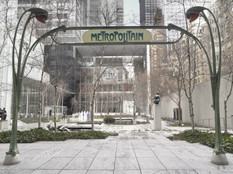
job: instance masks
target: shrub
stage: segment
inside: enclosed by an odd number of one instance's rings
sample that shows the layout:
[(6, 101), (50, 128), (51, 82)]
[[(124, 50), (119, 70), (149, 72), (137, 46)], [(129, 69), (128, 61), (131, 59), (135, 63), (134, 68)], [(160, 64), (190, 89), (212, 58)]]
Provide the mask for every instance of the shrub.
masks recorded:
[(104, 122), (108, 124), (111, 123), (115, 123), (115, 118), (110, 117), (106, 117), (105, 119), (104, 117)]
[[(204, 132), (196, 130), (195, 130), (193, 135), (192, 130), (188, 130), (183, 132), (182, 132), (179, 134), (175, 134), (171, 137), (167, 137), (171, 140), (183, 140), (192, 143), (198, 143), (214, 148), (215, 142), (215, 134), (213, 133), (208, 132)], [(233, 153), (233, 138), (231, 134), (222, 134), (222, 141), (223, 147), (226, 152)]]
[[(19, 120), (25, 123), (38, 123), (38, 119), (40, 118), (37, 117), (32, 117), (28, 118), (19, 118)], [(41, 122), (45, 122), (54, 121), (54, 117), (52, 115), (51, 118), (50, 116), (48, 121), (48, 118), (49, 117), (41, 117)], [(60, 122), (60, 121), (62, 118), (62, 116), (58, 116), (58, 119), (55, 121), (59, 122)]]
[[(26, 131), (21, 131), (23, 132), (18, 131), (17, 134), (17, 142), (20, 143), (31, 143), (39, 141), (63, 141), (69, 139), (104, 139), (113, 134), (97, 131), (89, 131), (83, 132), (79, 131), (69, 132), (57, 132), (41, 129), (43, 128), (35, 128), (37, 129), (33, 129)], [(11, 132), (9, 131), (5, 131), (7, 132), (0, 132), (0, 143), (9, 143), (10, 141)]]

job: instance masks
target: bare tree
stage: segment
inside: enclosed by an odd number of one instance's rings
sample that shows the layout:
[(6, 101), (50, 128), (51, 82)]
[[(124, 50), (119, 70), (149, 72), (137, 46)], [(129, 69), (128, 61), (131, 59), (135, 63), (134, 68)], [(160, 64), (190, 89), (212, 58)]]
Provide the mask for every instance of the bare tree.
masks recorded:
[(92, 94), (91, 99), (90, 108), (91, 114), (91, 118), (92, 130), (94, 130), (94, 103), (96, 95), (97, 88), (100, 87), (97, 85), (99, 85), (102, 75), (104, 74), (107, 69), (106, 66), (105, 68), (101, 70), (101, 69), (97, 71), (98, 72), (94, 74), (97, 74), (96, 78), (93, 84)]
[[(50, 12), (52, 12), (49, 16), (47, 23), (47, 27), (43, 27), (43, 31), (40, 25), (36, 25), (37, 30), (35, 33), (36, 36), (40, 35), (40, 34), (49, 30), (52, 28), (52, 19), (54, 22), (55, 18), (58, 26), (63, 24), (67, 24), (70, 19), (71, 14), (74, 10), (72, 9), (67, 12), (67, 9), (69, 9), (69, 0), (64, 0), (66, 1), (60, 1), (49, 3), (45, 2), (41, 5), (44, 6)], [(44, 46), (41, 46), (41, 48), (44, 58), (42, 61), (34, 61), (34, 66), (38, 66), (42, 71), (41, 74), (39, 91), (38, 96), (39, 99), (38, 104), (38, 115), (39, 113), (38, 127), (42, 126), (41, 125), (42, 104), (43, 92), (41, 91), (47, 91), (43, 88), (46, 88), (46, 86), (43, 82), (45, 71), (50, 73), (50, 72), (55, 70), (53, 69), (48, 69), (48, 66), (44, 66), (48, 63), (49, 56), (48, 58), (48, 53), (54, 51), (49, 48), (54, 47), (53, 42), (48, 42), (47, 39), (44, 43), (49, 46), (46, 47), (48, 48), (46, 54), (44, 51)], [(58, 60), (56, 59), (55, 69), (56, 73), (55, 77), (51, 78), (51, 83), (54, 87), (54, 92), (55, 90), (54, 97), (54, 108), (57, 104), (57, 98), (59, 95), (59, 86), (62, 82), (58, 79), (67, 74), (71, 71), (71, 67), (61, 72), (58, 72)], [(56, 109), (54, 109), (54, 117), (55, 131), (56, 129), (56, 116), (55, 118), (56, 113)], [(36, 7), (41, 4), (39, 4), (36, 2), (32, 2), (31, 7)], [(61, 36), (57, 34), (53, 36), (56, 39), (60, 37), (62, 37)], [(56, 58), (59, 56), (55, 56)], [(58, 47), (61, 48), (63, 47)]]
[(121, 20), (120, 16), (118, 14), (118, 1), (116, 0), (103, 0), (99, 2), (101, 3), (97, 5), (95, 13), (96, 15), (91, 18), (90, 21), (92, 23), (94, 23), (98, 25), (105, 26), (118, 25)]
[[(185, 54), (186, 59), (187, 63), (187, 67), (183, 68), (183, 74), (182, 72), (183, 78), (182, 76), (182, 81), (184, 88), (185, 96), (187, 97), (189, 105), (189, 111), (191, 122), (192, 129), (192, 133), (194, 133), (194, 128), (195, 124), (194, 119), (193, 98), (192, 100), (193, 96), (192, 95), (195, 87), (196, 69), (197, 49), (195, 44), (193, 44), (189, 37), (186, 37), (186, 39), (184, 47), (186, 53)], [(185, 16), (186, 11), (185, 2), (184, 0), (181, 2), (180, 3), (183, 9), (183, 13)], [(186, 30), (189, 31), (188, 24), (186, 19), (184, 19), (186, 23), (185, 22)], [(197, 30), (199, 30), (199, 26), (198, 25)], [(199, 24), (200, 26), (200, 23)]]
[[(118, 1), (114, 0), (112, 1), (104, 0), (99, 4), (97, 5), (95, 13), (96, 15), (90, 18), (90, 23), (92, 24), (106, 26), (116, 25), (119, 24), (120, 20), (120, 18), (118, 14)], [(94, 130), (94, 104), (96, 96), (96, 93), (101, 83), (101, 79), (103, 75), (109, 67), (106, 67), (102, 66), (102, 63), (105, 50), (105, 49), (104, 45), (101, 49), (101, 56), (99, 64), (99, 67), (95, 67), (94, 72), (95, 75), (94, 76), (92, 80), (93, 85), (91, 91), (90, 104), (91, 120), (92, 126), (92, 130)]]
[[(9, 33), (11, 32), (12, 28), (11, 26), (10, 28), (10, 24), (8, 20), (9, 19), (10, 11), (9, 13), (10, 9), (9, 0), (3, 0), (0, 9), (0, 15), (2, 16), (0, 20), (0, 35), (1, 39), (0, 44), (0, 73), (1, 73), (6, 70), (4, 69), (11, 65), (11, 61), (7, 58), (10, 57), (10, 54), (7, 50), (6, 52), (7, 47), (6, 49), (7, 41), (9, 44)], [(0, 83), (0, 92), (6, 91), (8, 87), (6, 86), (8, 86), (1, 78)]]
[(2, 4), (1, 11), (0, 9), (0, 14), (2, 17), (0, 21), (0, 26), (3, 26), (1, 27), (0, 28), (1, 39), (0, 44), (0, 61), (3, 61), (3, 59), (5, 56), (3, 54), (3, 50), (5, 47), (8, 36), (8, 34), (10, 31), (8, 22), (9, 8), (10, 8), (9, 5), (9, 0), (5, 0)]
[(148, 94), (147, 89), (146, 91), (147, 87), (147, 73), (145, 72), (141, 74), (136, 77), (135, 82), (135, 100), (136, 106), (141, 112), (146, 113), (147, 104)]
[(165, 74), (169, 81), (166, 81), (166, 85), (168, 85), (168, 97), (169, 97), (177, 104), (178, 108), (178, 115), (179, 125), (181, 125), (181, 100), (183, 85), (182, 80), (184, 64), (185, 63), (184, 58), (184, 50), (182, 49), (181, 44), (173, 44), (171, 49), (167, 51), (169, 69), (166, 70)]
[[(224, 133), (225, 133), (229, 132), (227, 130), (227, 103), (232, 93), (233, 85), (233, 72), (229, 73), (231, 74), (228, 74), (226, 78), (227, 82), (226, 84), (229, 84), (230, 82), (229, 88), (231, 89), (228, 89), (228, 93), (224, 101)], [(227, 89), (226, 90), (227, 92)]]
[(72, 97), (70, 101), (71, 107), (71, 111), (75, 111), (75, 113), (78, 109), (78, 104), (79, 104), (76, 98), (74, 97)]
[[(171, 97), (176, 104), (177, 102), (178, 108), (178, 115), (179, 123), (180, 125), (181, 107), (180, 109), (181, 103), (181, 90), (184, 90), (184, 92), (188, 100), (189, 106), (189, 110), (192, 128), (193, 133), (194, 131), (194, 119), (193, 104), (192, 95), (195, 86), (196, 68), (197, 54), (196, 47), (191, 40), (187, 37), (181, 42), (179, 47), (177, 43), (176, 45), (172, 47), (173, 54), (171, 56), (171, 51), (168, 51), (167, 57), (173, 57), (173, 59), (169, 60), (169, 67), (166, 71), (169, 73), (164, 72), (169, 76), (169, 79), (176, 79), (176, 84), (177, 88), (176, 88), (178, 96), (178, 100), (174, 100), (174, 97)], [(184, 17), (185, 22), (186, 20), (186, 29), (189, 30), (188, 27), (187, 21), (185, 18), (186, 7), (185, 4), (185, 0), (181, 0), (183, 1), (175, 1), (171, 3), (177, 3), (181, 6), (180, 11), (178, 11), (179, 16), (181, 13)], [(164, 82), (162, 82), (171, 87), (172, 86), (170, 83), (174, 84), (173, 80), (169, 80), (171, 81)], [(165, 90), (171, 91), (168, 93), (174, 92), (174, 87), (169, 89), (165, 88)], [(170, 37), (166, 39), (170, 40)], [(174, 59), (175, 56), (178, 59)], [(170, 73), (172, 69), (173, 73)], [(175, 17), (176, 13), (173, 17)]]

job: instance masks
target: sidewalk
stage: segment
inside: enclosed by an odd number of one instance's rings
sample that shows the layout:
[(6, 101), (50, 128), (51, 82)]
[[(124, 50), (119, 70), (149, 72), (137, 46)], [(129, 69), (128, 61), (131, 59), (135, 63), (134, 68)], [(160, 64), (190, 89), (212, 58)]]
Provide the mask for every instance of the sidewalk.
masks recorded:
[(192, 144), (182, 141), (171, 141), (165, 137), (162, 132), (148, 131), (126, 131), (120, 133), (119, 136), (113, 137), (109, 137), (104, 140), (69, 140), (62, 142), (41, 142), (25, 144), (19, 144), (20, 155), (22, 162), (16, 165), (10, 166), (3, 166), (2, 164), (5, 156), (5, 152), (9, 149), (9, 144), (0, 144), (0, 174), (63, 174), (198, 174), (233, 174), (233, 154), (227, 154), (228, 159), (230, 164), (227, 166), (217, 166), (210, 163), (210, 160), (213, 149), (199, 144)]

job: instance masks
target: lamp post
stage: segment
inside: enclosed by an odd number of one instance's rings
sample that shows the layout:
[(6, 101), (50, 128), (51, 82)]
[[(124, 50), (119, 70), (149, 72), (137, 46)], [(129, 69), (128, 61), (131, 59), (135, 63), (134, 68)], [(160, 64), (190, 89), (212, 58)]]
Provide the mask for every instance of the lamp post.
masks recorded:
[[(189, 20), (191, 22), (195, 21), (199, 16), (203, 17), (206, 22), (207, 23), (210, 34), (211, 43), (212, 55), (212, 65), (211, 63), (208, 55), (205, 51), (208, 60), (208, 64), (210, 73), (211, 84), (213, 105), (212, 106), (215, 113), (215, 145), (211, 160), (212, 163), (219, 165), (227, 165), (228, 163), (224, 150), (222, 146), (221, 128), (220, 125), (220, 118), (219, 97), (220, 88), (221, 72), (221, 39), (219, 27), (217, 23), (217, 21), (213, 13), (209, 9), (204, 7), (197, 6), (191, 8), (186, 12), (186, 16)], [(217, 29), (219, 48), (219, 62), (217, 70), (216, 67), (216, 63), (217, 59), (216, 58), (215, 47), (214, 38), (210, 23), (207, 17), (204, 12), (205, 10), (209, 12), (213, 18)]]
[[(22, 56), (22, 52), (24, 41), (25, 34), (28, 23), (29, 24), (30, 20), (34, 18), (34, 17), (39, 21), (43, 23), (47, 20), (48, 14), (48, 12), (42, 9), (38, 8), (32, 8), (27, 10), (20, 16), (20, 17), (16, 27), (13, 40), (12, 59), (12, 64), (13, 88), (13, 92), (12, 99), (13, 97), (12, 120), (12, 124), (11, 137), (9, 150), (6, 154), (3, 164), (6, 165), (11, 165), (19, 163), (22, 160), (20, 160), (18, 148), (17, 143), (17, 126), (18, 114), (20, 107), (20, 103), (22, 84), (26, 63), (31, 49), (26, 53), (24, 57)], [(20, 41), (19, 48), (18, 58), (16, 62), (15, 58), (16, 40), (19, 25), (23, 17), (27, 12), (31, 12), (30, 13), (24, 25)]]

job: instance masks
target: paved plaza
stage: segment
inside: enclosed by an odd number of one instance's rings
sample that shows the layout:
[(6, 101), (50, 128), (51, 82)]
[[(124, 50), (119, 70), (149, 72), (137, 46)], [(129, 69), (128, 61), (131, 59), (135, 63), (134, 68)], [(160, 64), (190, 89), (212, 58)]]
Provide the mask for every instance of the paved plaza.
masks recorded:
[(213, 149), (203, 145), (197, 144), (192, 144), (182, 141), (171, 141), (164, 136), (163, 132), (149, 131), (128, 131), (120, 133), (118, 136), (112, 136), (102, 140), (71, 140), (55, 142), (42, 142), (23, 144), (19, 144), (20, 155), (22, 162), (16, 165), (10, 166), (4, 166), (3, 162), (5, 154), (9, 147), (9, 144), (0, 144), (0, 173), (3, 174), (73, 174), (198, 174), (221, 174), (225, 173), (229, 174), (233, 174), (233, 154), (227, 154), (228, 159), (230, 164), (227, 166), (217, 166), (210, 163), (211, 154)]

